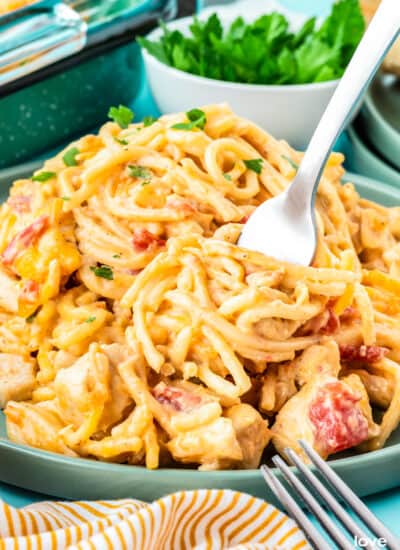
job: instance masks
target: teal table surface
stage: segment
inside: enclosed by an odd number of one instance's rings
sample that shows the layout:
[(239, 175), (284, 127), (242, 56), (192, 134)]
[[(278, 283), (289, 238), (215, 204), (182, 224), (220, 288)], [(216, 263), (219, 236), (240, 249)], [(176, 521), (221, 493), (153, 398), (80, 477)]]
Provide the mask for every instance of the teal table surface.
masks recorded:
[[(400, 488), (399, 488), (365, 498), (364, 501), (379, 518), (395, 533), (400, 537)], [(19, 507), (48, 498), (45, 495), (26, 491), (0, 483), (0, 498), (6, 502), (14, 506)], [(140, 95), (134, 105), (132, 106), (136, 114), (136, 119), (139, 120), (146, 115), (158, 116), (157, 108), (152, 99), (146, 84), (144, 82)], [(330, 0), (320, 0), (316, 3), (315, 0), (283, 0), (282, 3), (286, 6), (300, 11), (302, 10), (313, 14), (316, 9), (319, 14), (325, 15), (329, 8)], [(371, 475), (379, 475), (379, 472), (371, 472)], [(136, 497), (133, 493), (132, 498)]]

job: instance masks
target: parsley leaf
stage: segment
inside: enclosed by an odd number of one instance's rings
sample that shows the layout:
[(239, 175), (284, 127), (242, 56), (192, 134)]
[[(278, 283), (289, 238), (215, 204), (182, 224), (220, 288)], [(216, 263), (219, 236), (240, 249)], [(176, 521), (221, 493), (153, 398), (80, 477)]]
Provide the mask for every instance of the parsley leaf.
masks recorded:
[(142, 182), (141, 185), (142, 187), (150, 184), (151, 182), (150, 180), (146, 180)]
[(43, 171), (32, 176), (31, 180), (34, 181), (41, 182), (45, 182), (57, 176), (55, 172)]
[(193, 109), (185, 113), (189, 121), (188, 123), (177, 123), (172, 126), (173, 129), (184, 130), (192, 130), (196, 128), (203, 130), (206, 124), (206, 115), (203, 110), (197, 109)]
[(27, 322), (25, 323), (32, 324), (39, 312), (41, 308), (40, 307), (36, 310), (24, 320)]
[(122, 257), (121, 256), (121, 254), (114, 254), (112, 257), (117, 259), (118, 258)]
[(358, 0), (342, 0), (333, 4), (330, 16), (326, 19), (317, 33), (318, 38), (325, 42), (335, 50), (338, 54), (338, 70), (343, 71), (348, 63), (364, 32), (365, 28), (365, 21), (360, 9)]
[(224, 173), (223, 176), (227, 181), (232, 181), (232, 178), (230, 174), (226, 173)]
[(141, 47), (145, 49), (152, 55), (160, 61), (165, 64), (169, 65), (169, 59), (166, 53), (164, 44), (163, 42), (157, 43), (159, 42), (153, 42), (143, 37), (138, 37), (137, 40)]
[(96, 317), (94, 316), (90, 316), (84, 321), (87, 323), (91, 323), (95, 321), (96, 319)]
[(143, 119), (143, 125), (144, 127), (148, 127), (152, 125), (153, 123), (157, 121), (157, 119), (152, 116), (145, 116)]
[(297, 66), (297, 83), (303, 83), (320, 81), (320, 73), (328, 67), (333, 65), (335, 68), (338, 64), (339, 58), (339, 52), (328, 45), (316, 37), (314, 40), (307, 40), (298, 48), (294, 54)]
[(151, 178), (151, 171), (147, 168), (142, 166), (136, 165), (128, 165), (129, 175), (133, 177), (138, 178), (144, 179), (147, 178)]
[(60, 197), (63, 199), (61, 200), (67, 201), (71, 200), (71, 197), (65, 196)]
[(125, 139), (114, 137), (114, 140), (118, 143), (122, 145), (127, 145), (130, 143)]
[(296, 170), (299, 168), (299, 165), (289, 157), (285, 155), (282, 154), (281, 157), (284, 159)]
[(301, 45), (307, 38), (310, 34), (312, 34), (315, 28), (316, 21), (316, 17), (313, 17), (309, 19), (305, 21), (305, 22), (298, 32), (294, 35), (292, 42), (293, 46), (297, 47)]
[(90, 267), (91, 271), (93, 271), (96, 276), (99, 277), (109, 280), (113, 280), (114, 279), (114, 275), (113, 270), (110, 266), (104, 265), (100, 265), (102, 266), (92, 266)]
[(78, 148), (77, 147), (73, 147), (69, 149), (68, 149), (64, 155), (63, 156), (63, 161), (66, 166), (77, 166), (77, 162), (76, 157), (80, 152)]
[(256, 159), (242, 160), (248, 169), (253, 171), (258, 174), (262, 173), (262, 169), (263, 159), (260, 158)]
[(109, 110), (108, 117), (118, 124), (122, 129), (126, 129), (133, 120), (134, 118), (134, 114), (132, 110), (125, 106), (119, 104), (119, 107), (112, 106)]

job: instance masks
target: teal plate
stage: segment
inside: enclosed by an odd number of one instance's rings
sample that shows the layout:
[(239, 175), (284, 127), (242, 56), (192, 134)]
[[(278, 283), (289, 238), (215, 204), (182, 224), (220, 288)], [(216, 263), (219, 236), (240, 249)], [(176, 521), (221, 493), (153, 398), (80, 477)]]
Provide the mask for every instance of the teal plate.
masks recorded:
[(360, 114), (363, 124), (366, 137), (375, 149), (389, 162), (400, 171), (400, 82), (398, 78), (393, 75), (383, 74), (379, 74), (374, 80), (369, 90), (366, 95), (364, 104)]
[(354, 124), (347, 128), (347, 133), (351, 146), (346, 148), (346, 160), (345, 165), (348, 170), (395, 186), (400, 188), (400, 171), (390, 166), (367, 146), (359, 132), (364, 129), (357, 127), (357, 129)]
[[(72, 458), (13, 443), (7, 439), (4, 414), (0, 412), (0, 481), (37, 492), (68, 499), (109, 499), (129, 497), (150, 501), (175, 491), (202, 488), (228, 488), (245, 492), (276, 502), (268, 490), (258, 470), (241, 470), (201, 472), (184, 468), (174, 469), (147, 470), (143, 467), (106, 463), (88, 459)], [(355, 491), (358, 495), (363, 496), (389, 489), (400, 485), (400, 427), (392, 435), (383, 449), (365, 454), (354, 454), (329, 461), (333, 468)], [(362, 196), (388, 206), (400, 205), (400, 189), (359, 176), (347, 174), (344, 180), (354, 182)], [(4, 197), (11, 182), (15, 179), (30, 175), (33, 167), (31, 163), (15, 169), (0, 172), (0, 193)]]

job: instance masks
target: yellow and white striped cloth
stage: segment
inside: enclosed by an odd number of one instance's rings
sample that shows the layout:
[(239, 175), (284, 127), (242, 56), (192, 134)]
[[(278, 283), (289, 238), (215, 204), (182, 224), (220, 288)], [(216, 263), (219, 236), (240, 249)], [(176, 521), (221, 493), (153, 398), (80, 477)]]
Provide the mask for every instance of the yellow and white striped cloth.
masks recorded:
[(197, 490), (174, 493), (149, 504), (130, 499), (92, 502), (45, 502), (31, 505), (21, 509), (14, 508), (0, 501), (0, 550), (189, 550), (261, 550), (284, 549), (297, 550), (310, 548), (303, 534), (294, 522), (270, 504), (246, 494), (228, 490)]

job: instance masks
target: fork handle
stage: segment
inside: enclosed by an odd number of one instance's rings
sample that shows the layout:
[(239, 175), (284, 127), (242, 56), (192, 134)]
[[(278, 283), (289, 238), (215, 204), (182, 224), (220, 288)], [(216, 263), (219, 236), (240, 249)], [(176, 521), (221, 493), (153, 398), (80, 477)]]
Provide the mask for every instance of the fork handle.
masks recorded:
[(383, 0), (357, 48), (328, 105), (311, 139), (292, 185), (289, 189), (290, 200), (300, 210), (308, 208), (311, 202), (313, 203), (321, 174), (335, 142), (345, 126), (350, 116), (359, 103), (366, 89), (400, 30), (400, 0)]

